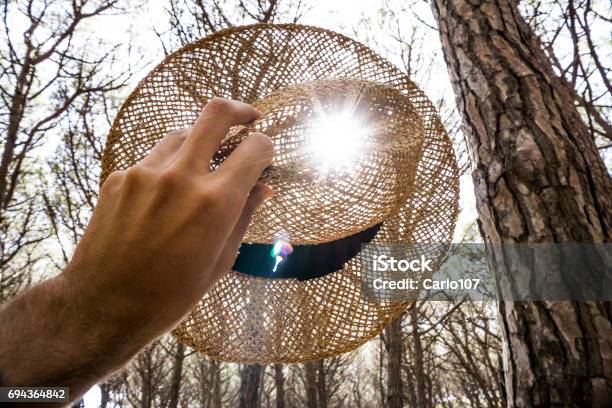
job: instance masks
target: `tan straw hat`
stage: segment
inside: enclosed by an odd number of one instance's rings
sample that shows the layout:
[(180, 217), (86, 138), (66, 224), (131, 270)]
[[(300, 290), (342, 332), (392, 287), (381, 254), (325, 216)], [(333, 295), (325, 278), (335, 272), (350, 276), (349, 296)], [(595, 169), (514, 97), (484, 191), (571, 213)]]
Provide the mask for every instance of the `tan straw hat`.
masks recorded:
[[(378, 334), (391, 319), (405, 308), (409, 301), (380, 300), (366, 294), (363, 287), (362, 243), (394, 244), (399, 243), (432, 244), (447, 243), (451, 240), (458, 209), (458, 169), (449, 138), (431, 102), (403, 72), (365, 46), (340, 34), (314, 27), (291, 24), (242, 26), (223, 30), (184, 47), (170, 55), (140, 82), (121, 108), (110, 131), (102, 162), (102, 181), (114, 170), (125, 169), (142, 159), (167, 132), (190, 126), (208, 100), (215, 96), (250, 102), (264, 114), (250, 126), (233, 128), (210, 165), (214, 169), (251, 130), (261, 130), (273, 139), (276, 152), (274, 163), (261, 176), (275, 191), (275, 196), (256, 211), (232, 271), (223, 277), (173, 333), (179, 340), (215, 359), (248, 363), (296, 363), (334, 356), (354, 349)], [(440, 260), (446, 246), (428, 246), (428, 257)], [(292, 254), (277, 258), (279, 246), (292, 244)]]

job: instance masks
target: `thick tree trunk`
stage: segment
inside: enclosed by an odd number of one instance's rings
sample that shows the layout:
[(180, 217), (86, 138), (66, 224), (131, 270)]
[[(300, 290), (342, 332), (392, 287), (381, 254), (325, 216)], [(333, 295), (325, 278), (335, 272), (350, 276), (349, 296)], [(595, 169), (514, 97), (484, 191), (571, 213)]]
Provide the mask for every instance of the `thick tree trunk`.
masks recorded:
[(259, 406), (259, 394), (262, 366), (257, 364), (255, 365), (246, 365), (243, 369), (241, 382), (239, 406), (241, 408), (255, 408)]
[(178, 408), (179, 401), (180, 397), (180, 392), (182, 375), (183, 371), (183, 364), (185, 357), (185, 347), (183, 343), (177, 342), (172, 370), (172, 374), (170, 384), (168, 408)]
[(275, 376), (276, 403), (276, 408), (285, 408), (285, 397), (284, 386), (285, 380), (283, 370), (283, 364), (274, 364)]
[(399, 408), (403, 407), (403, 384), (401, 376), (401, 370), (404, 353), (402, 327), (401, 329), (402, 320), (402, 316), (398, 316), (386, 327), (385, 334), (387, 345), (388, 358), (387, 365), (387, 408)]
[[(571, 93), (555, 75), (536, 38), (519, 14), (516, 2), (509, 0), (490, 2), (462, 0), (432, 0), (432, 6), (437, 19), (444, 52), (470, 149), (480, 228), (490, 249), (501, 243), (609, 242), (612, 234), (612, 184), (591, 138), (574, 105)], [(500, 302), (500, 322), (504, 332), (506, 387), (509, 407), (551, 406), (610, 406), (612, 402), (612, 333), (610, 304), (605, 302), (507, 302)], [(523, 267), (521, 259), (511, 259), (500, 250), (493, 254), (495, 272), (512, 280), (508, 271)]]

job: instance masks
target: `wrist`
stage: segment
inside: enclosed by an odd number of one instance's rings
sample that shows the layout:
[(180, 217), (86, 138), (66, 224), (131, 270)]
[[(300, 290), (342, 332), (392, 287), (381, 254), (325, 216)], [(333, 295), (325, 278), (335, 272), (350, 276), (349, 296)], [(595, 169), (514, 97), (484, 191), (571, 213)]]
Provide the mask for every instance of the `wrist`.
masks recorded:
[(80, 322), (81, 329), (87, 333), (87, 337), (96, 343), (94, 348), (103, 352), (110, 351), (125, 356), (134, 354), (148, 343), (147, 326), (147, 320), (141, 307), (126, 295), (120, 292), (94, 281), (83, 279), (69, 266), (64, 272), (53, 279), (56, 290), (64, 298), (66, 303), (72, 305), (69, 309), (74, 311), (73, 319)]
[(163, 324), (163, 317), (164, 311), (160, 309), (160, 302), (154, 302), (141, 290), (137, 290), (128, 284), (123, 285), (106, 278), (113, 275), (104, 271), (96, 271), (85, 278), (80, 268), (71, 264), (57, 278), (63, 291), (78, 307), (79, 312), (88, 325), (93, 326), (101, 338), (105, 337), (108, 342), (119, 341), (122, 345), (135, 353), (168, 329)]

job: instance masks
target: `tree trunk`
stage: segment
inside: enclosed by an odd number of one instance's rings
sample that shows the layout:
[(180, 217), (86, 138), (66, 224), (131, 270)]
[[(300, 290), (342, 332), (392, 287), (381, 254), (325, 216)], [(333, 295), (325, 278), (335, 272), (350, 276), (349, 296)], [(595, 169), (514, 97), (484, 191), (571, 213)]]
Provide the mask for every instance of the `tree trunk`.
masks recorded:
[(405, 364), (403, 372), (406, 379), (408, 406), (411, 407), (416, 407), (417, 403), (416, 388), (414, 381), (413, 382), (414, 371), (409, 364)]
[(210, 367), (214, 370), (213, 372), (213, 397), (212, 395), (213, 403), (213, 407), (218, 408), (222, 408), (222, 404), (223, 400), (222, 395), (222, 388), (221, 390), (222, 385), (221, 370), (220, 362), (211, 359), (211, 363)]
[[(486, 244), (491, 248), (500, 243), (609, 242), (612, 234), (612, 184), (585, 125), (573, 103), (571, 92), (554, 73), (537, 39), (523, 20), (514, 1), (476, 2), (465, 0), (432, 0), (432, 7), (437, 18), (444, 52), (470, 150), (480, 227)], [(506, 385), (508, 405), (514, 407), (551, 406), (610, 406), (612, 402), (612, 311), (609, 302), (506, 302), (499, 302), (500, 324), (504, 333)], [(494, 249), (492, 266), (497, 274), (512, 280), (511, 270), (525, 270), (524, 260), (509, 257), (503, 252)]]
[(398, 316), (387, 326), (385, 336), (387, 341), (388, 353), (387, 378), (387, 408), (399, 408), (403, 407), (403, 385), (401, 375), (401, 368), (404, 354), (403, 343), (403, 337), (401, 325), (402, 323), (402, 316)]
[(413, 347), (414, 369), (416, 380), (416, 408), (424, 408), (428, 406), (426, 397), (425, 386), (425, 374), (423, 358), (423, 352), (421, 340), (421, 334), (419, 330), (418, 320), (419, 308), (419, 303), (413, 303), (410, 309), (411, 327), (412, 330), (411, 337)]
[(143, 367), (137, 371), (140, 371), (140, 382), (141, 380), (140, 389), (140, 408), (152, 408), (153, 395), (152, 374), (152, 359), (151, 350), (149, 349), (144, 352), (143, 359)]
[(100, 408), (107, 408), (108, 405), (110, 401), (111, 387), (111, 386), (108, 382), (104, 382), (99, 385), (101, 397), (100, 398)]
[(170, 386), (170, 396), (168, 406), (168, 408), (178, 408), (180, 393), (181, 383), (183, 368), (183, 364), (185, 357), (185, 347), (183, 343), (177, 342), (175, 353), (171, 379)]
[(11, 165), (14, 161), (19, 159), (19, 155), (15, 155), (15, 148), (17, 147), (18, 135), (21, 124), (27, 104), (27, 96), (23, 90), (30, 87), (33, 76), (33, 71), (35, 68), (28, 57), (22, 66), (15, 87), (11, 100), (8, 123), (2, 155), (0, 162), (0, 220), (2, 220), (2, 211), (7, 208), (11, 200), (6, 197), (10, 184), (8, 178)]
[(316, 361), (317, 371), (317, 386), (318, 404), (318, 408), (327, 408), (327, 379), (324, 361), (323, 359)]
[(71, 408), (84, 408), (85, 404), (84, 405), (84, 400), (85, 399), (81, 398), (80, 399), (74, 402), (70, 407)]
[(380, 402), (381, 408), (388, 408), (387, 405), (386, 390), (384, 382), (384, 377), (383, 373), (385, 366), (385, 353), (388, 353), (388, 347), (385, 339), (388, 329), (385, 329), (385, 331), (380, 333), (379, 336), (378, 363), (378, 371), (377, 375), (378, 385), (380, 396)]
[(255, 408), (259, 406), (259, 392), (262, 366), (257, 364), (255, 365), (245, 365), (243, 369), (241, 382), (239, 406), (241, 408)]
[(306, 380), (306, 394), (307, 408), (318, 408), (317, 387), (317, 377), (316, 372), (317, 370), (315, 361), (304, 364)]
[(276, 401), (276, 408), (285, 408), (285, 397), (284, 386), (285, 380), (283, 370), (283, 364), (274, 364), (275, 376)]

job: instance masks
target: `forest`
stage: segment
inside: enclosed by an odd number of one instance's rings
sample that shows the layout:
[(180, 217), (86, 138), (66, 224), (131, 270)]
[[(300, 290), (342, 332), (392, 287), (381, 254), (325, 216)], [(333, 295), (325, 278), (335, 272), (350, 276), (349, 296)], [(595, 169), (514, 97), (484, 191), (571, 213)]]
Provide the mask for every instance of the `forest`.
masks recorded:
[[(170, 0), (163, 2), (116, 0), (4, 0), (1, 9), (0, 91), (0, 304), (8, 301), (24, 289), (64, 270), (86, 227), (98, 197), (101, 158), (110, 124), (132, 88), (164, 57), (184, 45), (228, 27), (257, 23), (300, 23), (332, 29), (364, 43), (405, 71), (433, 101), (453, 142), (461, 174), (460, 212), (453, 243), (611, 242), (612, 234), (612, 89), (610, 72), (612, 68), (612, 8), (609, 2), (597, 0), (431, 0), (325, 1), (313, 0)], [(475, 407), (612, 406), (612, 307), (608, 301), (504, 302), (467, 298), (431, 301), (425, 297), (413, 303), (378, 336), (356, 350), (333, 358), (302, 364), (245, 365), (215, 361), (187, 347), (168, 334), (149, 345), (118, 373), (95, 386), (74, 407), (195, 407), (385, 407)], [(505, 268), (512, 261), (500, 254), (494, 267)]]

